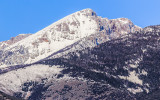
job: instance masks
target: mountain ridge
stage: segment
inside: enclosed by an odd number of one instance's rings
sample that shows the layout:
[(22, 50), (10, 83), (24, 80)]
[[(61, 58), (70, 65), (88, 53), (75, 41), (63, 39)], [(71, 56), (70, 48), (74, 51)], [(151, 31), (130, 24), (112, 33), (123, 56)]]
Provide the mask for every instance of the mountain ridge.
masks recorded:
[[(79, 11), (68, 16), (54, 23), (32, 35), (19, 41), (12, 45), (1, 50), (1, 56), (6, 57), (0, 59), (1, 63), (0, 65), (4, 67), (12, 65), (23, 64), (29, 64), (37, 61), (50, 55), (55, 52), (80, 40), (91, 35), (96, 34), (100, 36), (96, 38), (97, 37), (91, 36), (91, 38), (95, 38), (90, 40), (95, 41), (95, 43), (91, 43), (91, 45), (98, 44), (98, 42), (102, 43), (113, 38), (116, 38), (121, 36), (121, 35), (140, 30), (141, 28), (138, 27), (133, 24), (130, 20), (123, 18), (118, 19), (114, 20), (110, 20), (106, 18), (102, 18), (98, 16), (97, 15), (93, 10), (89, 9), (85, 9), (80, 11)], [(17, 60), (12, 58), (16, 56), (17, 59)], [(15, 54), (16, 51), (16, 55)]]

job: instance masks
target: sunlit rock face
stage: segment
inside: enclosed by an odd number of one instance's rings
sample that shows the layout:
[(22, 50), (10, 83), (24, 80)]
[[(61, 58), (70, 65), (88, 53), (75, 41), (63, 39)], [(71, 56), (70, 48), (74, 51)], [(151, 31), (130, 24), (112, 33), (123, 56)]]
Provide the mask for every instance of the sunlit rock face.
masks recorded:
[(116, 38), (114, 37), (119, 37), (126, 34), (137, 31), (141, 31), (139, 30), (143, 29), (133, 24), (129, 19), (125, 18), (119, 18), (117, 19), (111, 19), (110, 22), (111, 31), (112, 31), (111, 37)]

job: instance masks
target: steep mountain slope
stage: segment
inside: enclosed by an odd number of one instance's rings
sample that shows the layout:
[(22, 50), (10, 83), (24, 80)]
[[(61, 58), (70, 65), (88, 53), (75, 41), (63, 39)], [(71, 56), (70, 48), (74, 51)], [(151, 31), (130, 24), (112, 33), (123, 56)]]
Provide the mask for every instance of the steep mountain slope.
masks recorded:
[[(103, 43), (97, 45), (93, 48), (86, 48), (67, 53), (56, 58), (52, 57), (48, 58), (27, 66), (27, 67), (11, 71), (0, 75), (0, 90), (8, 94), (13, 95), (20, 98), (25, 98), (29, 100), (44, 100), (65, 99), (76, 100), (74, 99), (91, 100), (98, 100), (102, 99), (109, 100), (156, 100), (159, 96), (159, 90), (160, 82), (159, 78), (160, 74), (159, 62), (160, 58), (159, 56), (160, 50), (160, 37), (159, 26), (149, 26), (154, 31), (147, 31), (146, 27), (143, 31), (127, 34), (118, 38), (107, 41)], [(17, 79), (16, 81), (13, 79)]]
[[(24, 64), (29, 64), (40, 60), (47, 57), (60, 50), (66, 47), (74, 44), (77, 43), (77, 45), (70, 51), (75, 50), (75, 48), (79, 49), (83, 49), (83, 47), (94, 47), (94, 46), (107, 41), (111, 39), (116, 38), (127, 33), (137, 31), (141, 29), (133, 24), (131, 21), (125, 18), (114, 19), (110, 20), (106, 18), (102, 18), (96, 15), (96, 14), (93, 10), (89, 9), (84, 9), (68, 16), (54, 23), (40, 31), (16, 43), (5, 48), (0, 50), (0, 57), (1, 55), (0, 62), (0, 67), (4, 67), (13, 65)], [(91, 43), (89, 45), (85, 44), (85, 39), (87, 43)], [(66, 52), (70, 52), (69, 48)]]

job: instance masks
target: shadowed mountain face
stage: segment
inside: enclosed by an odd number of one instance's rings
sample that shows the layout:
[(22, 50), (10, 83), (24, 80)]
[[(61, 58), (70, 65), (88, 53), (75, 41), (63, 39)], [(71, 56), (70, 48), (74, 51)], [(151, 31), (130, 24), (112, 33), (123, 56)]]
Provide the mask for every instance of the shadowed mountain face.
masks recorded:
[[(160, 83), (159, 79), (160, 63), (159, 64), (160, 56), (160, 43), (159, 39), (160, 33), (155, 30), (157, 26), (153, 26), (153, 31), (146, 32), (146, 30), (140, 32), (132, 33), (121, 38), (115, 39), (101, 44), (94, 48), (88, 48), (84, 50), (73, 52), (59, 58), (55, 59), (45, 60), (39, 64), (44, 64), (52, 66), (55, 65), (59, 65), (65, 67), (62, 71), (62, 76), (66, 74), (72, 77), (82, 77), (88, 81), (88, 83), (91, 79), (94, 83), (92, 88), (96, 88), (96, 90), (89, 91), (94, 94), (89, 96), (95, 98), (93, 99), (98, 99), (102, 98), (104, 99), (111, 100), (115, 97), (115, 100), (132, 100), (130, 99), (144, 100), (144, 96), (147, 96), (145, 100), (159, 97), (157, 91), (159, 91), (159, 87)], [(123, 97), (123, 94), (117, 94), (114, 92), (123, 93), (127, 96)], [(113, 98), (109, 98), (113, 92), (114, 96)], [(107, 92), (112, 88), (114, 91)], [(105, 84), (104, 89), (102, 84)], [(121, 95), (122, 99), (118, 96)], [(96, 83), (98, 87), (95, 86)], [(109, 85), (111, 87), (106, 87)]]

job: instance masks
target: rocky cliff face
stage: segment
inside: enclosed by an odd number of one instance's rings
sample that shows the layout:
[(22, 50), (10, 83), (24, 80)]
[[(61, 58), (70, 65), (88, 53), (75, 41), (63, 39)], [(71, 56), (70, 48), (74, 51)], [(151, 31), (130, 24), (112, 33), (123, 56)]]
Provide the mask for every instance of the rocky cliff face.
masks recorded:
[(111, 37), (116, 38), (114, 37), (119, 37), (123, 35), (125, 35), (132, 32), (140, 31), (141, 29), (141, 28), (133, 24), (129, 19), (125, 18), (120, 18), (116, 19), (111, 19), (110, 22), (111, 31), (112, 31)]
[[(110, 20), (106, 18), (102, 18), (98, 16), (97, 15), (93, 10), (89, 9), (84, 9), (68, 16), (56, 22), (36, 33), (18, 42), (17, 43), (18, 38), (15, 42), (11, 41), (15, 39), (13, 39), (4, 43), (7, 44), (7, 48), (2, 42), (1, 46), (0, 55), (1, 56), (0, 61), (0, 66), (3, 67), (14, 65), (23, 64), (29, 64), (40, 60), (54, 54), (54, 53), (67, 47), (68, 46), (72, 45), (72, 49), (71, 51), (68, 47), (68, 51), (63, 53), (67, 53), (74, 50), (81, 49), (88, 47), (93, 47), (99, 44), (107, 41), (111, 39), (117, 38), (125, 34), (126, 34), (140, 30), (141, 28), (136, 26), (129, 20), (125, 18), (114, 19)], [(78, 44), (74, 46), (73, 46), (76, 42)], [(13, 45), (8, 45), (8, 44), (12, 44)], [(85, 44), (88, 43), (90, 44)]]

